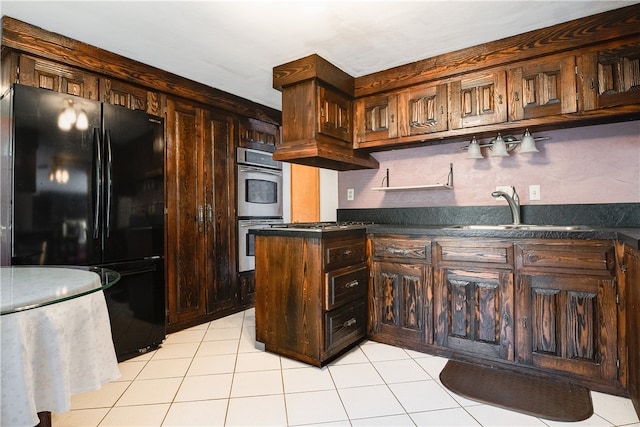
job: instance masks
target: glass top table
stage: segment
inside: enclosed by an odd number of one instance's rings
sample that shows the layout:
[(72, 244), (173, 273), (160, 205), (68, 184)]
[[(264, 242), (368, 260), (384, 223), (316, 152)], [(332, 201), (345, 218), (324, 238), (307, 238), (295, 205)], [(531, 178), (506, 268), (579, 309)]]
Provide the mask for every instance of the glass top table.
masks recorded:
[(0, 314), (4, 315), (37, 308), (75, 298), (108, 288), (117, 282), (120, 278), (120, 274), (112, 270), (98, 267), (80, 266), (9, 266), (0, 268)]

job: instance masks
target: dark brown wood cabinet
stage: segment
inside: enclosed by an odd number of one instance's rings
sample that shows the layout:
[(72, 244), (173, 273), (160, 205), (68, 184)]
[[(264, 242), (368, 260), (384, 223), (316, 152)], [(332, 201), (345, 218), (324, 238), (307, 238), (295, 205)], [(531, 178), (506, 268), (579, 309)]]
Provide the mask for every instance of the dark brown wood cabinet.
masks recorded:
[(507, 122), (507, 85), (505, 71), (500, 71), (473, 73), (467, 75), (450, 83), (451, 101), (450, 124), (451, 129), (461, 129)]
[(367, 97), (354, 101), (354, 147), (358, 148), (359, 144), (371, 141), (384, 140), (398, 136), (398, 95), (394, 93)]
[(353, 78), (317, 55), (311, 55), (306, 57), (274, 68), (273, 86), (282, 91), (282, 141), (276, 148), (274, 160), (289, 161), (305, 165), (341, 170), (348, 170), (378, 167), (378, 162), (368, 154), (353, 151)]
[(317, 366), (323, 365), (348, 349), (366, 336), (367, 291), (368, 269), (366, 264), (365, 231), (361, 229), (336, 232), (297, 233), (293, 232), (280, 235), (256, 235), (255, 245), (256, 265), (255, 275), (256, 281), (256, 341), (264, 343), (266, 350), (302, 361)]
[(514, 315), (513, 282), (513, 245), (508, 241), (446, 240), (437, 240), (434, 245), (434, 295), (436, 343), (440, 346), (463, 352), (467, 354), (507, 360), (514, 360), (514, 338), (513, 321)]
[(271, 152), (275, 151), (276, 146), (280, 140), (280, 131), (279, 126), (271, 123), (267, 123), (259, 120), (248, 118), (239, 118), (238, 128), (239, 140), (238, 145), (241, 147)]
[(517, 330), (517, 362), (550, 371), (564, 372), (588, 381), (594, 381), (614, 387), (618, 385), (618, 331), (617, 282), (615, 278), (615, 253), (613, 244), (609, 242), (596, 242), (555, 241), (542, 244), (516, 244), (517, 276), (516, 282), (517, 310), (515, 322)]
[(444, 84), (428, 84), (415, 86), (403, 91), (398, 94), (399, 136), (413, 136), (445, 131), (449, 129), (449, 111), (447, 93), (447, 86)]
[(407, 348), (422, 349), (424, 345), (433, 343), (433, 290), (431, 260), (431, 243), (429, 239), (412, 238), (408, 236), (391, 236), (383, 235), (369, 238), (368, 243), (371, 262), (371, 275), (369, 295), (369, 317), (368, 334), (371, 339)]
[(612, 44), (588, 51), (578, 58), (580, 65), (580, 73), (579, 90), (582, 96), (582, 111), (588, 111), (623, 106), (627, 106), (640, 104), (640, 54), (640, 41), (621, 44)]
[(627, 386), (630, 396), (635, 408), (636, 413), (640, 414), (640, 328), (637, 326), (640, 325), (640, 251), (624, 244), (623, 249), (623, 261), (620, 267), (621, 273), (625, 278), (625, 288), (624, 299), (625, 303), (623, 309), (626, 316), (625, 328), (627, 347), (628, 384)]
[[(276, 155), (287, 161), (341, 170), (361, 168), (378, 168), (377, 164), (367, 163), (360, 157), (371, 152), (415, 146), (424, 143), (458, 142), (471, 137), (490, 138), (503, 134), (522, 133), (527, 127), (533, 132), (638, 119), (640, 112), (639, 86), (640, 34), (637, 29), (640, 18), (640, 5), (627, 7), (444, 54), (363, 76), (352, 78), (315, 54), (274, 68), (274, 86), (283, 89), (283, 135), (303, 129), (307, 131), (290, 139), (285, 136), (283, 145), (276, 148)], [(354, 105), (352, 140), (337, 138), (338, 144), (324, 144), (317, 135), (322, 133), (320, 120), (315, 127), (309, 115), (314, 107), (313, 101), (300, 95), (313, 93), (314, 81), (329, 90), (336, 90)]]
[(509, 121), (516, 121), (572, 113), (577, 112), (576, 81), (576, 60), (574, 55), (567, 54), (533, 60), (508, 70), (509, 104)]
[(171, 285), (168, 290), (168, 330), (176, 330), (188, 325), (204, 321), (208, 315), (228, 311), (234, 307), (236, 295), (236, 282), (234, 249), (235, 245), (233, 198), (233, 157), (232, 118), (170, 97), (167, 101), (167, 143), (168, 151), (166, 172), (167, 186), (167, 224), (169, 248), (167, 252), (168, 281)]

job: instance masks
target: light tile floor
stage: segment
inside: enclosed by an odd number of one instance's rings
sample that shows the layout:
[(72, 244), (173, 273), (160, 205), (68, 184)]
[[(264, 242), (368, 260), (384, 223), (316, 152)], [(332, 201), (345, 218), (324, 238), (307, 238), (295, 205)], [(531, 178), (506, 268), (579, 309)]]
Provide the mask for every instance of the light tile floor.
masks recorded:
[(161, 348), (120, 364), (121, 378), (104, 386), (101, 390), (73, 396), (71, 412), (51, 415), (54, 427), (89, 426), (289, 426), (316, 425), (349, 426), (640, 426), (638, 418), (629, 399), (592, 392), (595, 414), (586, 421), (574, 423), (559, 423), (533, 417), (468, 400), (454, 394), (443, 387), (437, 378), (447, 359), (366, 341), (327, 367), (320, 369), (263, 351), (256, 345), (254, 309), (169, 335)]

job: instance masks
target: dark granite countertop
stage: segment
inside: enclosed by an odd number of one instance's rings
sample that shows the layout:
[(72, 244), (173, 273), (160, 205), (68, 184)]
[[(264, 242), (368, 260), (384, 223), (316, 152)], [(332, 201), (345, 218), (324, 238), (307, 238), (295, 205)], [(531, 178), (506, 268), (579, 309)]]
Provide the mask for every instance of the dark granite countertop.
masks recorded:
[(497, 238), (525, 239), (529, 238), (558, 239), (579, 239), (602, 240), (619, 240), (636, 249), (640, 249), (640, 228), (617, 228), (591, 227), (587, 230), (523, 230), (519, 229), (485, 230), (454, 228), (449, 225), (397, 225), (377, 224), (367, 226), (367, 232), (376, 234), (389, 233), (416, 235), (424, 236), (455, 237), (474, 237)]
[[(366, 228), (367, 233), (380, 234), (386, 233), (422, 236), (449, 237), (474, 237), (516, 239), (577, 239), (600, 240), (616, 240), (621, 241), (635, 249), (640, 249), (640, 228), (622, 228), (590, 227), (586, 230), (533, 230), (513, 229), (495, 230), (497, 229), (484, 230), (457, 228), (450, 225), (408, 225), (374, 224), (357, 227), (350, 226), (349, 230)], [(338, 233), (343, 233), (347, 230), (340, 229), (328, 230), (307, 230), (291, 228), (264, 228), (249, 231), (254, 235), (273, 236), (290, 236), (310, 238), (317, 238)]]

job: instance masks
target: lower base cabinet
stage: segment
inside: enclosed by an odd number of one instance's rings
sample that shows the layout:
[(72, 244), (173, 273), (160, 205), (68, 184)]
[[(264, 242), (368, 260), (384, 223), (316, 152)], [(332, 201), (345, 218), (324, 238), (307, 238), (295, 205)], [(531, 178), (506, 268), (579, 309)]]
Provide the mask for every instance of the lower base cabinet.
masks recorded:
[(371, 267), (368, 334), (371, 340), (434, 354), (576, 382), (596, 391), (620, 395), (630, 394), (635, 405), (640, 408), (639, 354), (640, 338), (637, 325), (640, 315), (639, 280), (640, 256), (637, 251), (624, 249), (617, 258), (615, 242), (602, 240), (462, 238), (375, 233), (370, 233), (367, 237)]
[(518, 339), (517, 346), (518, 363), (577, 377), (589, 382), (596, 382), (614, 387), (618, 386), (618, 328), (617, 283), (615, 279), (615, 252), (613, 244), (604, 242), (560, 242), (555, 244), (516, 244), (516, 261), (518, 274), (516, 283), (517, 307), (516, 323)]

